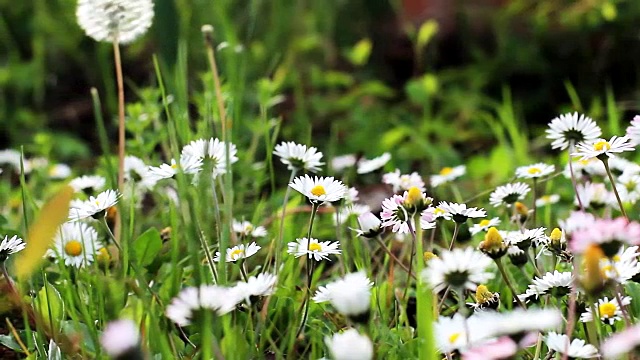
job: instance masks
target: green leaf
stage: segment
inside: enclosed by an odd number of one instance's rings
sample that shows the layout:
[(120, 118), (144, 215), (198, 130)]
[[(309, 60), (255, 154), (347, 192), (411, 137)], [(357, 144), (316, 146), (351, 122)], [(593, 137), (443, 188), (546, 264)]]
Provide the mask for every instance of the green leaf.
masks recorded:
[(437, 33), (439, 28), (438, 23), (434, 20), (429, 20), (421, 25), (418, 33), (417, 44), (418, 49), (421, 50), (424, 48)]
[(135, 258), (140, 266), (146, 266), (152, 263), (162, 247), (162, 240), (159, 231), (155, 228), (150, 228), (135, 240), (132, 246)]
[(63, 318), (64, 314), (64, 305), (60, 294), (57, 289), (48, 282), (45, 282), (44, 286), (40, 290), (37, 295), (36, 302), (36, 308), (44, 322), (49, 326), (47, 327), (58, 329), (60, 322)]
[(364, 65), (368, 60), (371, 53), (372, 47), (372, 43), (370, 39), (363, 39), (354, 45), (354, 46), (347, 54), (348, 58), (353, 65), (360, 66)]
[(23, 352), (20, 346), (19, 345), (12, 336), (8, 335), (0, 335), (0, 344), (8, 348), (17, 352), (21, 353)]

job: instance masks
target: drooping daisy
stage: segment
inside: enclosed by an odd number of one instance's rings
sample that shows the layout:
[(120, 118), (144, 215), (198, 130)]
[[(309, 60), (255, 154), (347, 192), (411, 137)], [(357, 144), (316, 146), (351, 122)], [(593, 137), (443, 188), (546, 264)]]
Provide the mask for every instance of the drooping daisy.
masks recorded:
[(337, 201), (343, 198), (347, 191), (347, 187), (342, 182), (331, 177), (315, 177), (313, 178), (305, 174), (305, 175), (294, 179), (289, 185), (290, 187), (304, 195), (313, 203), (318, 204)]
[(521, 301), (526, 302), (539, 299), (542, 295), (551, 294), (555, 297), (559, 297), (568, 294), (574, 285), (574, 280), (571, 272), (560, 272), (556, 270), (552, 273), (548, 272), (541, 278), (536, 276), (528, 287), (525, 293), (517, 296)]
[(613, 136), (609, 141), (602, 139), (598, 139), (587, 142), (583, 142), (578, 144), (575, 152), (571, 154), (572, 156), (581, 157), (582, 160), (593, 158), (605, 159), (616, 156), (615, 154), (621, 153), (627, 151), (635, 151), (635, 145), (629, 142), (629, 138), (625, 136), (621, 137)]
[(22, 239), (15, 235), (10, 238), (6, 235), (0, 244), (0, 262), (5, 261), (9, 255), (16, 253), (24, 249), (26, 246)]
[(162, 164), (158, 167), (149, 166), (149, 167), (144, 179), (154, 183), (164, 179), (172, 178), (180, 171), (185, 174), (198, 174), (202, 169), (203, 164), (202, 159), (194, 156), (181, 156), (179, 164), (173, 158), (169, 164)]
[[(616, 321), (621, 321), (623, 315), (621, 306), (618, 302), (617, 298), (615, 297), (610, 300), (606, 296), (594, 304), (596, 308), (596, 312), (601, 321), (613, 326)], [(589, 322), (593, 321), (593, 315), (590, 307), (587, 307), (586, 311), (580, 315), (580, 322)], [(628, 306), (631, 302), (631, 297), (627, 296), (623, 297), (621, 295), (622, 306)]]
[(106, 183), (106, 179), (104, 177), (96, 175), (90, 176), (84, 176), (78, 177), (70, 181), (69, 185), (77, 192), (85, 191), (90, 194), (94, 192), (100, 190), (104, 187)]
[(462, 223), (466, 222), (469, 218), (479, 218), (486, 217), (486, 211), (481, 208), (479, 209), (475, 207), (467, 208), (467, 204), (461, 204), (450, 202), (442, 201), (438, 206), (441, 210), (445, 212), (451, 216), (451, 219), (457, 223)]
[(110, 42), (117, 41), (122, 44), (130, 43), (145, 33), (151, 25), (154, 14), (153, 5), (153, 1), (149, 0), (79, 0), (76, 14), (79, 26), (84, 30), (87, 35), (97, 41)]
[(634, 325), (610, 336), (609, 338), (605, 339), (601, 347), (602, 356), (608, 360), (618, 359), (637, 350), (640, 345), (640, 325)]
[(199, 287), (189, 287), (184, 289), (175, 297), (172, 300), (165, 310), (165, 315), (179, 326), (185, 326), (190, 325), (195, 311), (202, 310), (207, 310), (212, 311), (220, 316), (230, 312), (244, 299), (239, 296), (241, 292), (235, 291), (230, 288), (214, 285), (202, 285)]
[(510, 245), (507, 250), (507, 255), (512, 264), (516, 266), (521, 267), (525, 265), (528, 261), (528, 257), (524, 250), (523, 250), (516, 246), (512, 245)]
[(255, 226), (247, 221), (238, 221), (234, 219), (232, 224), (232, 228), (235, 233), (241, 236), (246, 237), (251, 237), (256, 238), (263, 237), (267, 235), (266, 229), (262, 226)]
[(640, 144), (640, 115), (636, 115), (630, 123), (630, 125), (626, 130), (626, 136), (630, 139), (632, 143), (636, 144)]
[(458, 289), (465, 289), (474, 290), (478, 284), (483, 284), (494, 277), (493, 272), (486, 270), (493, 262), (491, 259), (480, 252), (468, 247), (469, 248), (461, 249), (456, 248), (451, 251), (443, 251), (439, 257), (432, 259), (428, 262), (427, 267), (421, 274), (422, 278), (432, 286), (435, 292), (439, 292), (448, 286)]
[(261, 273), (256, 276), (252, 276), (247, 279), (247, 282), (238, 282), (232, 289), (238, 297), (245, 300), (248, 304), (252, 303), (252, 298), (262, 297), (272, 295), (275, 291), (277, 280), (277, 276), (266, 273)]
[(93, 227), (81, 222), (75, 222), (71, 223), (63, 223), (55, 235), (53, 248), (48, 250), (47, 256), (54, 257), (62, 261), (68, 266), (73, 266), (77, 268), (85, 267), (91, 264), (98, 252), (103, 246), (98, 240), (98, 233)]
[(616, 176), (620, 176), (626, 173), (630, 175), (635, 174), (640, 174), (640, 165), (633, 162), (624, 158), (618, 156), (609, 159), (609, 166), (612, 173)]
[(538, 163), (526, 166), (518, 167), (516, 170), (516, 178), (534, 179), (541, 178), (551, 174), (555, 171), (555, 165), (550, 165), (543, 163)]
[(53, 165), (49, 167), (48, 172), (48, 174), (49, 178), (54, 179), (60, 180), (61, 179), (65, 179), (71, 176), (72, 171), (70, 167), (67, 165), (62, 163), (58, 163)]
[(357, 161), (357, 157), (353, 154), (346, 154), (344, 155), (336, 156), (331, 160), (330, 164), (333, 171), (340, 172), (347, 168), (355, 166)]
[(139, 352), (140, 333), (137, 325), (132, 321), (128, 319), (123, 319), (108, 323), (100, 338), (100, 342), (103, 347), (109, 356), (114, 359), (139, 358), (133, 355)]
[(488, 231), (489, 228), (493, 227), (497, 227), (501, 222), (501, 220), (497, 217), (490, 219), (484, 219), (480, 221), (480, 222), (473, 225), (470, 229), (471, 235), (475, 235), (480, 232), (484, 231)]
[(309, 239), (305, 238), (300, 238), (293, 242), (289, 242), (287, 252), (295, 257), (308, 256), (309, 259), (313, 259), (317, 261), (328, 259), (330, 254), (339, 254), (342, 252), (339, 248), (339, 242), (325, 241), (321, 242), (314, 238)]
[(149, 167), (145, 164), (143, 160), (135, 156), (129, 155), (124, 158), (124, 179), (127, 181), (141, 181), (145, 176), (147, 172)]
[[(235, 262), (238, 260), (247, 258), (252, 256), (258, 252), (262, 248), (254, 242), (245, 247), (244, 243), (230, 248), (226, 248), (226, 253), (225, 262)], [(216, 252), (215, 256), (213, 260), (217, 262), (220, 261), (220, 252)]]
[(573, 114), (569, 113), (561, 115), (553, 119), (549, 124), (549, 129), (546, 130), (547, 135), (547, 139), (553, 140), (551, 145), (553, 149), (558, 149), (563, 150), (568, 148), (570, 144), (575, 144), (596, 139), (601, 136), (602, 132), (595, 122), (591, 118), (584, 115), (579, 115), (576, 111)]
[(466, 173), (466, 165), (460, 165), (453, 167), (445, 167), (440, 170), (438, 174), (432, 175), (430, 179), (430, 183), (432, 187), (436, 187), (445, 183), (450, 182), (462, 176)]
[(559, 202), (560, 198), (561, 197), (557, 194), (551, 194), (547, 195), (544, 195), (537, 199), (536, 199), (535, 203), (536, 207), (541, 207), (554, 204)]
[(321, 286), (314, 297), (314, 302), (319, 303), (329, 301), (337, 311), (346, 316), (353, 318), (357, 318), (368, 313), (370, 309), (370, 303), (371, 289), (373, 284), (364, 272), (357, 272), (348, 274), (338, 280), (328, 284), (324, 287)]
[(364, 174), (372, 172), (381, 168), (388, 163), (391, 158), (391, 153), (386, 152), (381, 155), (372, 159), (361, 158), (357, 164), (357, 174)]
[(297, 144), (294, 142), (283, 142), (275, 146), (273, 154), (279, 157), (282, 163), (286, 165), (289, 170), (304, 170), (312, 172), (317, 172), (324, 163), (321, 160), (323, 156), (323, 152), (318, 152), (316, 147), (308, 147), (305, 145)]
[(564, 334), (559, 334), (555, 332), (549, 332), (545, 338), (545, 342), (549, 348), (549, 349), (557, 352), (561, 354), (567, 353), (569, 358), (576, 359), (594, 358), (599, 356), (597, 348), (590, 344), (586, 344), (584, 340), (575, 337), (569, 344), (569, 338)]
[(630, 222), (625, 217), (619, 217), (615, 219), (595, 219), (589, 226), (579, 230), (574, 231), (571, 237), (570, 248), (572, 252), (581, 253), (585, 251), (591, 244), (599, 245), (607, 256), (611, 256), (615, 255), (623, 244), (630, 245), (636, 245), (640, 244), (640, 224), (634, 221)]
[(363, 214), (371, 211), (371, 209), (368, 205), (358, 204), (351, 204), (349, 205), (343, 206), (338, 210), (334, 212), (333, 216), (333, 220), (334, 224), (343, 223), (347, 220), (352, 216), (356, 216), (357, 217)]
[(360, 229), (355, 229), (357, 236), (363, 236), (368, 238), (372, 238), (376, 236), (381, 233), (381, 227), (382, 221), (376, 216), (370, 212), (366, 212), (360, 215), (359, 215), (357, 219), (360, 227)]
[(398, 192), (402, 190), (408, 190), (412, 187), (417, 187), (420, 191), (424, 192), (426, 190), (424, 182), (421, 177), (416, 171), (410, 174), (401, 174), (400, 170), (397, 169), (393, 172), (384, 174), (382, 180), (383, 183), (388, 184), (392, 186), (394, 192)]
[(521, 200), (526, 196), (531, 189), (526, 183), (517, 182), (497, 187), (490, 195), (490, 203), (495, 207), (503, 205), (510, 206), (516, 202), (516, 201)]
[(88, 200), (79, 202), (72, 202), (70, 206), (69, 215), (70, 221), (74, 221), (92, 217), (97, 219), (104, 216), (106, 214), (106, 210), (111, 207), (116, 205), (121, 195), (117, 190), (106, 190), (95, 197), (90, 196)]
[(576, 188), (576, 196), (574, 201), (574, 205), (579, 206), (578, 197), (585, 208), (590, 208), (598, 210), (613, 204), (618, 204), (613, 193), (608, 191), (604, 183), (595, 183), (587, 182), (584, 184), (578, 184)]
[[(191, 142), (182, 149), (181, 158), (193, 158), (198, 159), (203, 162), (208, 160), (212, 161), (212, 175), (214, 178), (227, 172), (227, 144), (216, 138), (211, 138), (209, 139), (199, 139)], [(229, 153), (229, 164), (233, 164), (238, 161), (237, 152), (237, 147), (232, 143), (228, 143)], [(181, 159), (181, 166), (183, 166)]]
[(326, 336), (324, 340), (328, 348), (333, 360), (372, 360), (374, 355), (373, 345), (370, 339), (366, 335), (362, 335), (356, 330), (351, 328), (340, 333), (336, 333), (331, 337)]

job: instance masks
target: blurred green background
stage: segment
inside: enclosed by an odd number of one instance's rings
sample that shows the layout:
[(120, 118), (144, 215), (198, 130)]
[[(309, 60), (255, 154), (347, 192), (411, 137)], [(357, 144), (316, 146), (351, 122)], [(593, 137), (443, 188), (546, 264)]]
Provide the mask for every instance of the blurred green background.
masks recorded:
[[(153, 60), (155, 53), (168, 92), (179, 115), (195, 120), (212, 116), (206, 106), (212, 94), (207, 77), (207, 65), (200, 27), (204, 24), (214, 25), (221, 72), (235, 126), (234, 142), (248, 145), (264, 116), (281, 120), (280, 138), (315, 145), (330, 155), (357, 152), (371, 157), (393, 148), (396, 164), (427, 171), (464, 161), (475, 153), (476, 176), (493, 161), (508, 171), (510, 163), (522, 164), (549, 148), (543, 137), (544, 126), (559, 113), (576, 110), (588, 113), (602, 125), (606, 135), (621, 132), (638, 108), (638, 74), (640, 62), (640, 3), (636, 0), (484, 0), (432, 1), (334, 0), (312, 1), (270, 0), (156, 0), (154, 26), (146, 36), (123, 49), (129, 117), (163, 118)], [(110, 44), (101, 44), (85, 36), (75, 21), (75, 0), (0, 0), (0, 148), (24, 146), (28, 154), (47, 155), (64, 162), (78, 162), (99, 152), (90, 87), (98, 88), (111, 132), (115, 136), (116, 97)]]

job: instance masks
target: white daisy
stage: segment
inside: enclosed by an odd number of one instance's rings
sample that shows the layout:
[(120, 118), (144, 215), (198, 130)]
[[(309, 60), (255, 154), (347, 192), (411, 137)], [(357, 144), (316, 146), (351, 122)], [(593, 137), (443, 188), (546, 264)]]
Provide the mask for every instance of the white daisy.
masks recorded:
[(355, 166), (357, 161), (357, 157), (353, 154), (344, 154), (346, 155), (335, 156), (331, 161), (331, 167), (333, 171), (340, 172), (347, 168)]
[(427, 207), (429, 208), (423, 210), (420, 215), (420, 227), (424, 230), (430, 229), (434, 229), (437, 225), (435, 220), (437, 218), (435, 214), (432, 206)]
[(381, 227), (382, 221), (376, 216), (370, 212), (366, 212), (358, 216), (358, 222), (361, 229), (355, 229), (357, 236), (363, 236), (369, 238), (377, 236), (381, 231)]
[(635, 144), (640, 144), (640, 115), (636, 115), (630, 123), (630, 125), (626, 130), (626, 136), (630, 138), (631, 142)]
[(576, 152), (572, 153), (571, 156), (581, 157), (582, 160), (593, 158), (605, 159), (611, 157), (615, 157), (617, 153), (621, 153), (627, 151), (635, 151), (635, 145), (629, 142), (629, 138), (625, 136), (621, 137), (613, 136), (609, 141), (600, 138), (592, 141), (579, 143), (576, 148)]
[(430, 177), (430, 183), (432, 187), (436, 187), (445, 183), (450, 182), (462, 176), (466, 173), (466, 165), (460, 165), (453, 167), (445, 167), (440, 170), (438, 174), (435, 174)]
[(595, 221), (595, 216), (591, 213), (580, 211), (573, 211), (568, 218), (563, 220), (559, 220), (559, 225), (567, 234), (571, 234), (577, 230), (587, 228)]
[(521, 301), (525, 302), (539, 299), (542, 295), (551, 294), (555, 297), (563, 296), (569, 293), (574, 284), (574, 280), (571, 272), (560, 272), (556, 270), (552, 273), (548, 272), (541, 278), (536, 276), (528, 287), (525, 293), (517, 296)]
[(609, 165), (610, 169), (615, 176), (620, 176), (626, 173), (630, 175), (634, 174), (636, 175), (640, 174), (640, 165), (621, 157), (617, 156), (609, 159)]
[(640, 199), (640, 175), (629, 172), (630, 173), (624, 173), (617, 178), (617, 182), (616, 187), (618, 191), (622, 201), (634, 204)]
[(313, 238), (309, 239), (305, 238), (300, 238), (293, 242), (289, 242), (287, 252), (295, 257), (308, 256), (309, 259), (313, 258), (317, 261), (320, 261), (324, 259), (328, 259), (329, 255), (334, 254), (340, 254), (341, 250), (339, 249), (339, 242), (335, 242), (325, 241), (321, 242)]
[(640, 344), (640, 325), (634, 325), (610, 336), (609, 338), (605, 339), (601, 347), (602, 355), (605, 359), (610, 360), (618, 359), (635, 351)]
[(421, 273), (422, 279), (432, 285), (435, 292), (439, 292), (448, 286), (459, 289), (464, 288), (471, 290), (475, 290), (476, 286), (486, 282), (494, 277), (493, 272), (486, 269), (494, 262), (489, 257), (470, 247), (462, 249), (457, 248), (450, 251), (443, 251), (439, 257), (431, 259), (427, 264), (427, 268)]
[(125, 157), (124, 162), (124, 179), (128, 181), (141, 181), (146, 175), (148, 171), (149, 167), (145, 164), (143, 160), (135, 156), (130, 155)]
[(203, 163), (201, 158), (190, 156), (181, 156), (179, 164), (173, 158), (169, 164), (162, 164), (158, 167), (150, 166), (145, 176), (146, 181), (155, 182), (165, 179), (173, 178), (180, 170), (185, 174), (198, 174), (202, 169)]
[(132, 42), (145, 33), (151, 25), (154, 13), (152, 0), (79, 0), (76, 14), (79, 26), (84, 30), (87, 35), (97, 41), (113, 42), (117, 39), (119, 43), (124, 44)]
[(49, 178), (54, 179), (65, 179), (71, 176), (72, 171), (70, 167), (68, 165), (61, 163), (57, 163), (59, 164), (55, 164), (48, 169), (48, 174)]
[(371, 211), (371, 209), (368, 205), (358, 204), (352, 204), (348, 205), (339, 207), (339, 211), (335, 211), (333, 215), (333, 220), (334, 224), (343, 223), (351, 216), (359, 216), (363, 214)]
[(535, 164), (526, 166), (518, 167), (516, 170), (516, 177), (518, 178), (535, 179), (544, 177), (551, 174), (555, 171), (555, 165), (550, 165), (543, 163), (537, 163)]
[(632, 246), (627, 248), (621, 247), (617, 254), (610, 258), (602, 258), (600, 261), (600, 268), (604, 278), (610, 280), (612, 280), (624, 285), (630, 280), (640, 274), (640, 263), (637, 258), (640, 254), (638, 246)]
[(137, 325), (132, 321), (128, 319), (123, 319), (108, 323), (100, 338), (100, 343), (111, 358), (117, 359), (138, 347), (140, 340), (140, 333)]
[(484, 219), (480, 221), (481, 222), (475, 224), (469, 229), (472, 235), (475, 235), (480, 232), (484, 231), (484, 232), (488, 231), (489, 228), (493, 227), (497, 227), (501, 222), (501, 220), (497, 217), (490, 219)]
[[(245, 247), (244, 243), (230, 248), (226, 248), (226, 253), (225, 262), (235, 262), (238, 260), (247, 258), (252, 256), (258, 252), (262, 248), (254, 242)], [(220, 259), (220, 252), (216, 252), (215, 256), (213, 260), (219, 263)]]
[[(491, 323), (481, 323), (479, 318), (475, 314), (466, 319), (460, 313), (455, 313), (451, 318), (444, 316), (440, 316), (434, 324), (435, 341), (439, 351), (444, 354), (448, 354), (456, 350), (463, 351), (472, 346), (483, 342), (487, 337), (486, 335), (491, 327)], [(483, 329), (481, 332), (477, 329)]]
[(294, 142), (282, 142), (274, 148), (273, 154), (278, 156), (283, 164), (285, 164), (289, 170), (305, 170), (313, 172), (317, 172), (324, 163), (321, 161), (323, 154), (317, 151), (317, 148), (313, 147), (308, 147), (305, 145), (297, 144)]
[(47, 256), (54, 257), (64, 261), (65, 265), (78, 268), (85, 267), (91, 264), (98, 252), (103, 246), (98, 240), (98, 233), (94, 228), (84, 223), (76, 222), (72, 223), (65, 223), (61, 225), (56, 234), (54, 240), (53, 248), (48, 250)]
[(562, 313), (557, 309), (550, 308), (540, 309), (526, 309), (516, 308), (511, 311), (503, 313), (493, 312), (480, 312), (476, 315), (480, 323), (491, 324), (487, 331), (486, 336), (491, 338), (506, 335), (516, 335), (528, 332), (534, 332), (560, 329), (563, 323)]
[(266, 273), (261, 273), (256, 276), (252, 276), (247, 279), (247, 282), (239, 282), (232, 288), (238, 297), (245, 300), (247, 303), (251, 304), (251, 298), (267, 296), (272, 295), (275, 291), (277, 283), (277, 276)]
[(5, 261), (9, 255), (16, 253), (24, 249), (26, 246), (22, 239), (15, 235), (10, 238), (6, 235), (0, 244), (0, 262)]
[(424, 182), (421, 177), (416, 171), (410, 174), (401, 174), (400, 170), (397, 169), (393, 172), (384, 174), (382, 180), (383, 183), (388, 184), (392, 186), (394, 192), (398, 192), (402, 190), (408, 190), (412, 187), (417, 187), (420, 191), (424, 192), (426, 190)]
[[(183, 163), (183, 159), (195, 158), (202, 162), (208, 159), (213, 162), (212, 169), (212, 174), (214, 178), (227, 172), (226, 145), (225, 143), (216, 138), (210, 138), (209, 140), (203, 139), (199, 139), (191, 142), (187, 145), (183, 147), (181, 154), (181, 167), (185, 168), (185, 173), (189, 173), (186, 169), (187, 165)], [(238, 161), (237, 152), (237, 148), (233, 143), (229, 143), (229, 163), (233, 164)]]
[(38, 157), (34, 157), (36, 158), (25, 159), (23, 163), (24, 167), (24, 173), (27, 174), (31, 173), (32, 171), (42, 169), (48, 166), (49, 162), (46, 158)]
[(528, 184), (518, 182), (516, 183), (512, 183), (497, 187), (490, 195), (490, 203), (495, 207), (503, 205), (510, 206), (516, 202), (523, 199), (528, 193), (531, 189)]
[(0, 164), (7, 164), (13, 167), (18, 172), (20, 168), (21, 158), (21, 152), (11, 149), (0, 150)]
[(535, 203), (536, 207), (541, 207), (554, 204), (559, 202), (560, 198), (561, 197), (557, 194), (551, 194), (547, 195), (544, 195), (537, 199)]
[(570, 247), (572, 252), (578, 253), (582, 253), (590, 246), (594, 244), (599, 246), (607, 256), (615, 256), (622, 244), (635, 245), (640, 242), (640, 224), (633, 221), (629, 221), (623, 217), (619, 217), (614, 219), (596, 219), (586, 227), (582, 229), (574, 231), (571, 237)]
[(601, 136), (602, 131), (592, 119), (584, 115), (579, 115), (575, 111), (573, 114), (569, 113), (561, 115), (553, 119), (549, 124), (549, 129), (546, 130), (547, 135), (547, 139), (553, 140), (551, 145), (553, 149), (558, 149), (563, 150), (569, 147), (570, 144), (575, 144), (596, 139)]
[(439, 204), (438, 208), (445, 212), (450, 216), (452, 220), (458, 223), (463, 223), (470, 218), (479, 218), (486, 217), (486, 211), (482, 208), (479, 209), (475, 207), (467, 208), (467, 204), (461, 204), (450, 202), (443, 201)]
[(85, 176), (77, 177), (70, 181), (69, 185), (77, 192), (85, 191), (89, 193), (100, 190), (104, 187), (106, 183), (106, 179), (104, 177), (96, 175), (89, 176)]
[(569, 358), (575, 359), (588, 358), (594, 358), (599, 356), (597, 348), (590, 344), (586, 344), (585, 340), (574, 338), (569, 344), (569, 338), (564, 334), (559, 334), (555, 332), (549, 332), (545, 338), (545, 342), (550, 349), (564, 355), (565, 351), (566, 351)]
[(343, 198), (347, 191), (347, 187), (342, 182), (331, 177), (315, 177), (313, 178), (305, 174), (305, 175), (294, 179), (289, 185), (290, 187), (304, 195), (313, 203), (319, 203), (334, 202)]
[(328, 348), (333, 360), (371, 360), (374, 356), (374, 351), (372, 341), (365, 335), (361, 335), (356, 329), (349, 329), (335, 334), (331, 337), (326, 336), (324, 340)]
[(257, 238), (266, 236), (268, 231), (262, 226), (255, 226), (247, 221), (238, 221), (234, 219), (232, 224), (232, 228), (235, 233), (241, 236)]
[(371, 159), (362, 158), (358, 161), (357, 165), (357, 174), (364, 174), (369, 173), (381, 168), (388, 163), (391, 158), (391, 153), (386, 152), (381, 155), (375, 158)]
[(408, 221), (411, 221), (410, 215), (404, 205), (405, 198), (399, 195), (393, 195), (392, 197), (385, 199), (382, 203), (382, 211), (380, 214), (382, 221), (382, 227), (392, 227), (392, 232), (402, 234), (409, 233), (410, 229)]
[(117, 190), (107, 190), (97, 195), (97, 197), (90, 196), (88, 200), (80, 202), (74, 202), (70, 203), (69, 218), (72, 221), (80, 220), (91, 217), (98, 218), (105, 215), (106, 210), (111, 207), (116, 205), (121, 195)]
[(515, 245), (524, 250), (528, 249), (532, 243), (538, 246), (545, 242), (546, 237), (545, 232), (546, 228), (542, 227), (538, 227), (540, 228), (529, 229), (522, 231), (524, 232), (516, 231), (511, 233), (505, 238), (507, 242), (511, 245)]
[[(622, 320), (622, 310), (620, 305), (615, 297), (610, 300), (606, 297), (604, 297), (594, 304), (596, 308), (596, 312), (601, 321), (611, 325), (618, 321)], [(593, 321), (593, 315), (590, 307), (587, 307), (586, 311), (580, 315), (580, 322), (589, 322)], [(627, 296), (623, 297), (621, 295), (622, 306), (628, 306), (631, 302), (631, 297)]]
[(191, 323), (194, 313), (199, 310), (208, 310), (213, 311), (220, 316), (230, 312), (244, 299), (240, 297), (241, 292), (225, 287), (214, 285), (202, 285), (198, 288), (194, 287), (189, 287), (184, 289), (175, 297), (172, 300), (165, 310), (165, 315), (179, 326), (187, 326)]
[(370, 309), (370, 303), (371, 289), (373, 284), (364, 272), (357, 272), (348, 274), (338, 280), (328, 284), (324, 287), (321, 286), (313, 299), (317, 303), (329, 301), (336, 310), (345, 316), (354, 317), (368, 313)]

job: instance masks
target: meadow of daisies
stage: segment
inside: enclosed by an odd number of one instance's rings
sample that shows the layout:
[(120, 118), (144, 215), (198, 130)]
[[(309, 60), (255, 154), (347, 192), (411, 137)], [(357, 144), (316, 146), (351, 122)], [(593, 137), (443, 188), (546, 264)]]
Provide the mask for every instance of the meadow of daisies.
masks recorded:
[(543, 141), (553, 156), (500, 170), (509, 174), (510, 181), (494, 185), (472, 177), (465, 164), (450, 164), (434, 174), (417, 172), (402, 166), (401, 155), (380, 151), (369, 157), (339, 152), (328, 156), (324, 144), (315, 142), (313, 134), (280, 134), (280, 120), (271, 116), (272, 107), (284, 100), (273, 84), (263, 81), (250, 142), (239, 142), (234, 109), (241, 102), (225, 84), (225, 75), (217, 65), (218, 41), (212, 26), (202, 26), (211, 94), (197, 97), (211, 113), (194, 119), (174, 106), (174, 95), (167, 91), (161, 69), (156, 66), (158, 85), (142, 103), (125, 103), (120, 50), (144, 35), (155, 18), (151, 0), (80, 0), (77, 10), (78, 25), (94, 40), (112, 44), (119, 101), (117, 140), (107, 137), (99, 93), (91, 91), (102, 151), (91, 170), (73, 168), (52, 158), (26, 155), (22, 148), (0, 150), (0, 185), (7, 196), (0, 215), (0, 257), (3, 322), (7, 331), (0, 338), (3, 354), (31, 359), (461, 359), (640, 359), (640, 325), (635, 324), (640, 311), (640, 225), (635, 205), (640, 198), (640, 165), (634, 162), (640, 138), (640, 117), (629, 119), (626, 130), (614, 133), (587, 115), (571, 111), (549, 120)]

